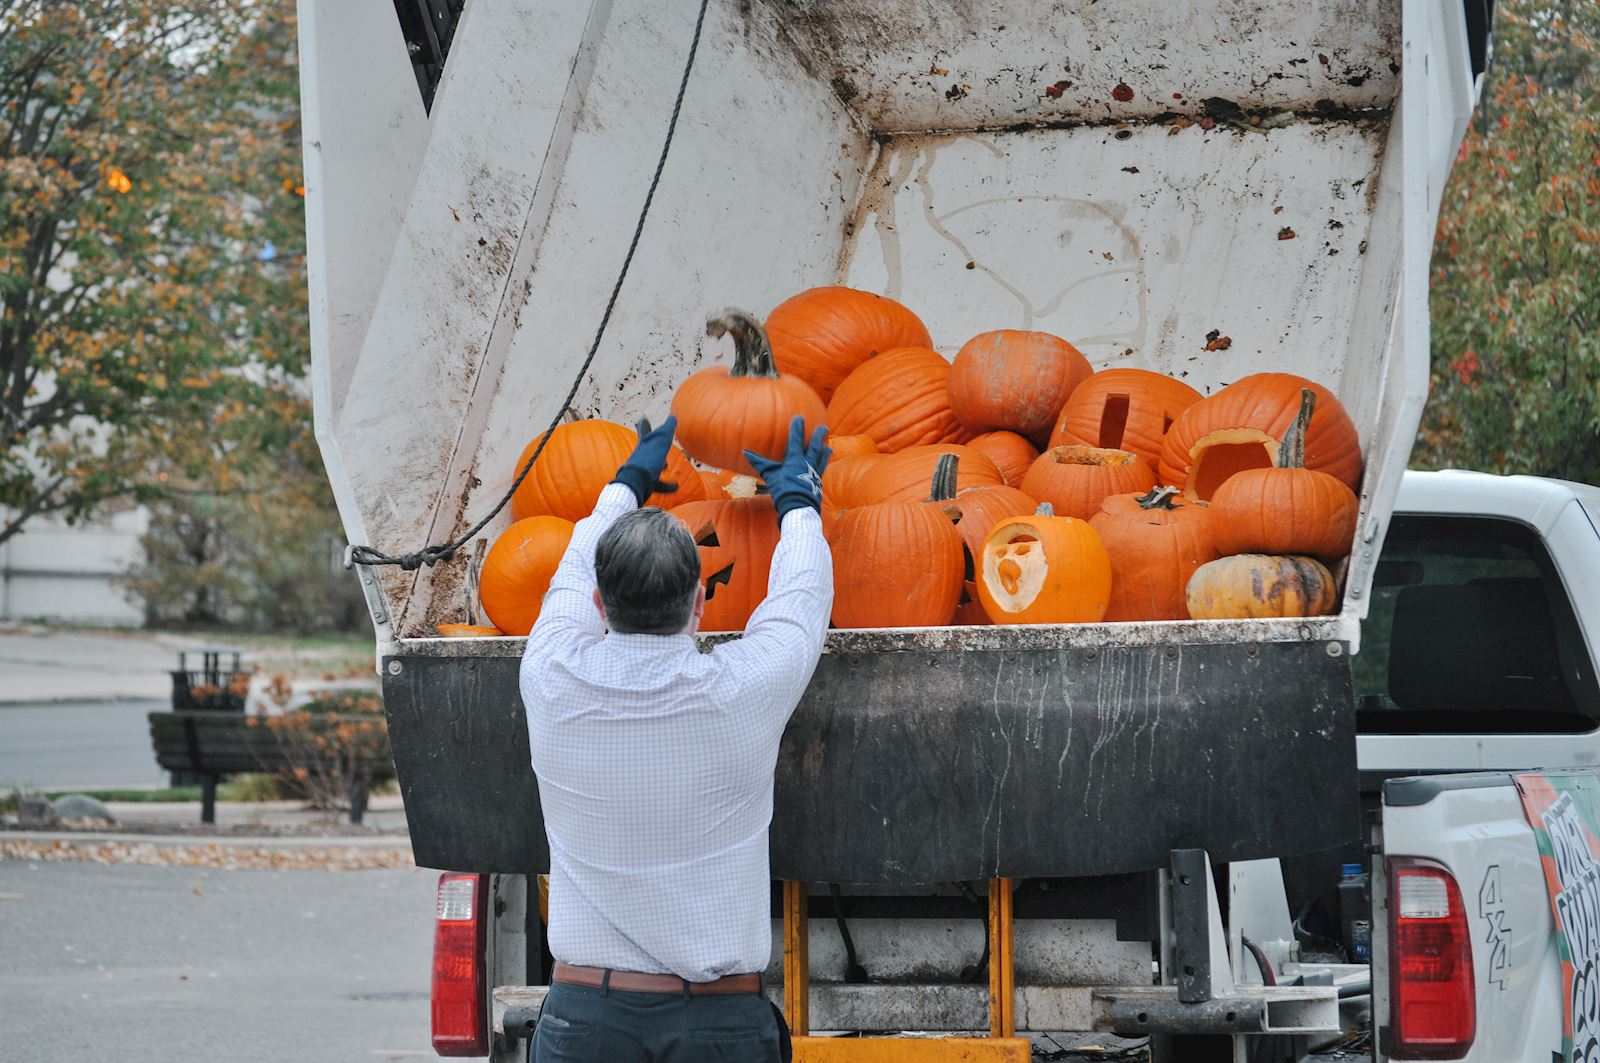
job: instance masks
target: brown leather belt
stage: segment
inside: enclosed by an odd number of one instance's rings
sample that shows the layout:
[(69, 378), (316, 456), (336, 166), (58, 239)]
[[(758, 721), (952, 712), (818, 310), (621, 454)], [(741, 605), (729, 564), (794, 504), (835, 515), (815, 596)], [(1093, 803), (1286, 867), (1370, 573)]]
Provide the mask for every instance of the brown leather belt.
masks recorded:
[[(611, 970), (608, 984), (611, 989), (626, 991), (672, 994), (682, 993), (687, 989), (692, 994), (736, 994), (761, 992), (761, 975), (756, 973), (731, 975), (707, 982), (692, 982), (673, 975), (663, 975)], [(554, 969), (552, 981), (598, 988), (606, 984), (607, 969), (575, 965), (557, 962)]]

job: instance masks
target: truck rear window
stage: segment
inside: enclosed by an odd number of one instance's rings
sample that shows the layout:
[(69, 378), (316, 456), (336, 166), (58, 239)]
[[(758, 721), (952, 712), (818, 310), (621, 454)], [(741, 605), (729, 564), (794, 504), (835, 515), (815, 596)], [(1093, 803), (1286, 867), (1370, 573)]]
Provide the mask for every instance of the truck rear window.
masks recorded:
[(1600, 721), (1600, 693), (1566, 592), (1538, 534), (1518, 522), (1493, 518), (1403, 514), (1395, 516), (1376, 571), (1368, 619), (1363, 623), (1361, 652), (1351, 661), (1358, 700), (1358, 729), (1363, 733), (1578, 733), (1593, 730)]

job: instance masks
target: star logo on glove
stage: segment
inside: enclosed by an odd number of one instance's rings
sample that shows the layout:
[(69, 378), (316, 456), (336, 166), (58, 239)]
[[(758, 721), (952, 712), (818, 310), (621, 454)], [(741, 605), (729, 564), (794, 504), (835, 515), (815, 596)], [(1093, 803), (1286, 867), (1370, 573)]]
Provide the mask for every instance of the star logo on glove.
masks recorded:
[(798, 476), (799, 481), (808, 487), (814, 495), (820, 497), (821, 493), (821, 486), (820, 477), (814, 467), (807, 465), (805, 471)]

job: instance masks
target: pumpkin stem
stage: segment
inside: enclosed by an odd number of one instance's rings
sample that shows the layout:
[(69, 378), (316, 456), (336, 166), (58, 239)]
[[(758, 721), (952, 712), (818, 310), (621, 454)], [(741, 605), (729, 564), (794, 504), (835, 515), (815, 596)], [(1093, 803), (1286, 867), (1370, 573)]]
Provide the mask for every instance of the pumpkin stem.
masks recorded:
[(1178, 508), (1173, 501), (1182, 493), (1178, 487), (1156, 485), (1151, 488), (1150, 492), (1136, 499), (1139, 506), (1144, 510), (1157, 509), (1172, 510)]
[(1054, 512), (1053, 505), (1047, 501), (1039, 503), (1035, 513), (1036, 516), (1054, 517)]
[(1283, 468), (1301, 468), (1305, 464), (1304, 441), (1316, 401), (1315, 393), (1310, 388), (1301, 388), (1300, 392), (1301, 398), (1299, 410), (1294, 420), (1286, 431), (1281, 444), (1278, 457), (1278, 467)]
[(749, 376), (775, 378), (779, 375), (774, 365), (771, 344), (760, 322), (750, 314), (736, 308), (725, 308), (707, 320), (706, 333), (715, 339), (730, 334), (735, 344), (735, 361), (729, 375), (733, 377)]
[(956, 497), (957, 485), (958, 454), (941, 454), (937, 461), (932, 480), (932, 487), (928, 502), (938, 502), (951, 500)]

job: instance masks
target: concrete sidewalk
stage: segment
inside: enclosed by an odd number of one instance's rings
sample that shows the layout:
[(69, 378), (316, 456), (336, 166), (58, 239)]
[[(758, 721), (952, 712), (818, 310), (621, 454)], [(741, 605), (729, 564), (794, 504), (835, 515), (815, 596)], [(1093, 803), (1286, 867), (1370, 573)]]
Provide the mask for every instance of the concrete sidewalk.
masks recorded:
[[(241, 828), (255, 826), (280, 829), (316, 830), (319, 838), (362, 837), (373, 831), (385, 831), (404, 838), (406, 822), (402, 798), (397, 794), (383, 794), (370, 797), (362, 828), (352, 828), (345, 813), (332, 814), (310, 809), (303, 801), (219, 802), (215, 805), (217, 827)], [(199, 828), (200, 806), (199, 802), (110, 802), (107, 806), (119, 824), (161, 826), (179, 826)], [(336, 833), (341, 828), (350, 829), (350, 835)], [(139, 835), (143, 837), (157, 837), (161, 835)]]

